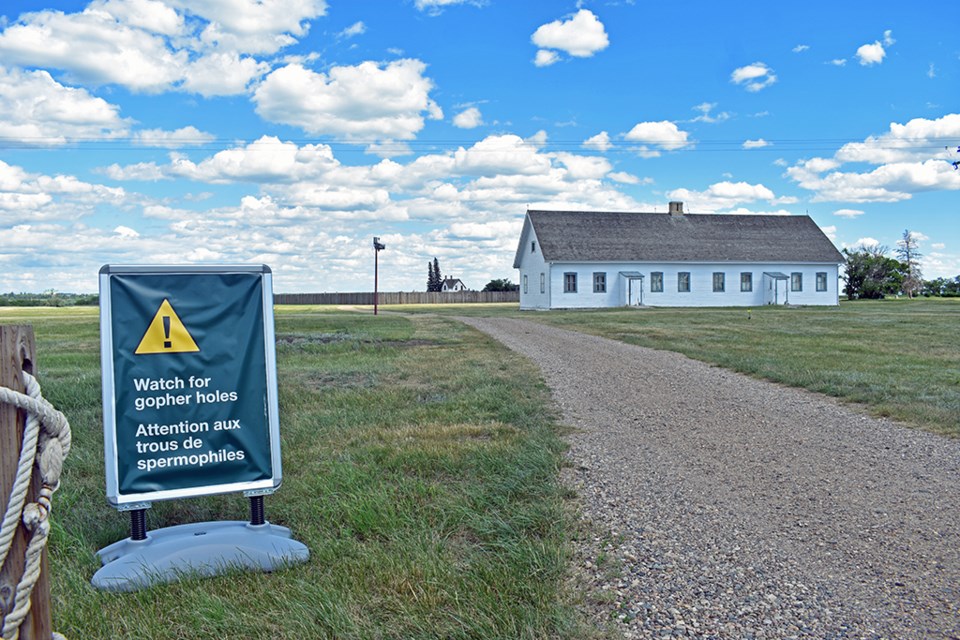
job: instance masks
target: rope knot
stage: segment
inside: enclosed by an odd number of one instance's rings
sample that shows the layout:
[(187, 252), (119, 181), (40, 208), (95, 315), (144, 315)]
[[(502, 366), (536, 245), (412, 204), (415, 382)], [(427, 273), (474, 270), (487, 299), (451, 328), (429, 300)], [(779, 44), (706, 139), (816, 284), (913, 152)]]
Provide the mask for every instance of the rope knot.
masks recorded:
[[(27, 546), (23, 573), (16, 587), (12, 606), (2, 620), (2, 639), (15, 640), (19, 635), (20, 626), (30, 612), (32, 591), (40, 575), (41, 558), (51, 527), (49, 518), (52, 494), (59, 487), (64, 458), (70, 451), (71, 435), (66, 417), (41, 396), (40, 387), (35, 378), (25, 371), (21, 373), (26, 394), (0, 386), (0, 403), (7, 403), (27, 413), (17, 469), (7, 508), (0, 526), (0, 567), (5, 563), (15, 534), (21, 521), (30, 534)], [(43, 484), (35, 502), (25, 504), (28, 489), (36, 466)]]
[(25, 506), (22, 519), (23, 523), (31, 532), (35, 532), (45, 525), (49, 531), (49, 521), (48, 519), (49, 509), (45, 506), (39, 503), (30, 503)]

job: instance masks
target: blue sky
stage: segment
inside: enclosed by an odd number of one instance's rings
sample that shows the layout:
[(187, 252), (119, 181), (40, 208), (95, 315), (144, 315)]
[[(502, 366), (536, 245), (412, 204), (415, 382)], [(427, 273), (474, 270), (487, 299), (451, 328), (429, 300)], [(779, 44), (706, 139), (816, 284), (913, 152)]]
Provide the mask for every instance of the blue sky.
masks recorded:
[(425, 289), (428, 261), (437, 256), (442, 272), (478, 289), (492, 278), (516, 278), (511, 261), (526, 208), (665, 211), (668, 200), (681, 200), (692, 213), (810, 215), (839, 248), (878, 243), (893, 248), (907, 228), (919, 242), (925, 278), (960, 275), (960, 174), (950, 163), (960, 158), (960, 5), (954, 2), (661, 2), (633, 1), (529, 2), (438, 0), (96, 0), (92, 2), (5, 2), (0, 14), (0, 291), (95, 291), (101, 264), (266, 263), (274, 269), (276, 292), (371, 290), (374, 235), (388, 246), (380, 255), (382, 290)]

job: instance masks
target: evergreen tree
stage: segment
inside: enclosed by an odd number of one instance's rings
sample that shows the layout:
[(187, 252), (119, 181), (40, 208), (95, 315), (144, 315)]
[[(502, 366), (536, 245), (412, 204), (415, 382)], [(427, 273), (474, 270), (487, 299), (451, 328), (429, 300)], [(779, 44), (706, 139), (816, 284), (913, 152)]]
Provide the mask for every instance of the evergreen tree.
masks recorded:
[(440, 292), (442, 290), (443, 278), (439, 266), (438, 259), (434, 256), (433, 263), (433, 269), (435, 280), (435, 286), (434, 291)]
[(443, 280), (441, 275), (438, 261), (436, 257), (435, 257), (432, 262), (428, 261), (428, 268), (427, 291), (430, 292), (441, 292)]

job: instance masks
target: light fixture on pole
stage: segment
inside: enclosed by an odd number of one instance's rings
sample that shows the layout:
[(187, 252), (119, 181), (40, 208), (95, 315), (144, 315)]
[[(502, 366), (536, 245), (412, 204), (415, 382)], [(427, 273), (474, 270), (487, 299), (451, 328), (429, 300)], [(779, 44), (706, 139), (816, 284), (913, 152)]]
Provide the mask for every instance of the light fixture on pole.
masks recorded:
[(375, 253), (375, 276), (374, 299), (374, 315), (378, 315), (378, 257), (379, 251), (385, 249), (385, 244), (381, 244), (379, 237), (373, 237), (373, 245)]

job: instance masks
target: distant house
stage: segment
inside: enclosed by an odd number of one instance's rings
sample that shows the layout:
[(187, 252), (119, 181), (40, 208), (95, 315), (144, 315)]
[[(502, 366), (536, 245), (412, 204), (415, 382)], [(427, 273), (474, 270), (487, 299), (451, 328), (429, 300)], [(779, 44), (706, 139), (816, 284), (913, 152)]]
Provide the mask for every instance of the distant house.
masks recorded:
[(461, 280), (456, 278), (445, 278), (442, 283), (441, 290), (443, 292), (465, 291), (468, 289)]
[(520, 271), (520, 309), (592, 308), (637, 305), (666, 306), (754, 306), (770, 304), (814, 305), (837, 305), (839, 297), (838, 275), (843, 256), (809, 216), (685, 214), (681, 202), (670, 202), (669, 213), (557, 211), (527, 211), (513, 265)]

